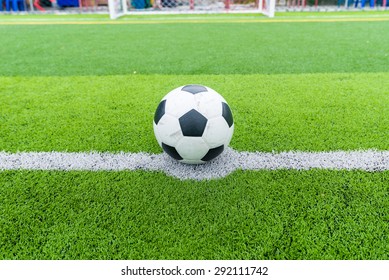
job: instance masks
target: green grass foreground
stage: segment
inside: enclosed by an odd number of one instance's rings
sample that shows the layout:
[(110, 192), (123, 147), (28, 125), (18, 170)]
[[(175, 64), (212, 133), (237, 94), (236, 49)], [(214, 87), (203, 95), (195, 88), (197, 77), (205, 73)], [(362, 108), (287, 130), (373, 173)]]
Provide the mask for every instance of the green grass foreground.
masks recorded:
[(212, 87), (224, 96), (232, 108), (236, 127), (231, 146), (240, 151), (281, 151), (298, 150), (307, 151), (389, 149), (389, 113), (387, 105), (389, 101), (389, 73), (375, 73), (373, 74), (315, 74), (283, 75), (184, 75), (180, 76), (168, 75), (154, 75), (67, 77), (12, 77), (0, 78), (0, 118), (2, 125), (0, 132), (0, 149), (7, 151), (120, 151), (161, 153), (154, 136), (152, 126), (153, 116), (159, 102), (166, 93), (179, 86), (190, 83), (199, 83)]
[[(389, 21), (349, 22), (271, 22), (249, 22), (254, 16), (216, 16), (221, 20), (244, 19), (248, 22), (212, 22), (212, 17), (206, 15), (201, 23), (180, 22), (177, 16), (168, 18), (169, 23), (153, 17), (146, 23), (146, 18), (122, 18), (115, 24), (108, 24), (107, 16), (18, 16), (0, 15), (0, 151), (118, 151), (162, 153), (152, 132), (153, 115), (159, 101), (168, 91), (185, 84), (198, 83), (212, 87), (226, 98), (232, 109), (236, 126), (231, 146), (240, 151), (321, 151), (370, 149), (389, 150), (389, 35)], [(157, 172), (74, 172), (4, 171), (0, 172), (0, 259), (389, 259), (389, 172), (373, 172), (317, 170), (237, 171), (222, 179), (207, 181), (182, 181)], [(320, 18), (363, 17), (388, 17), (388, 12), (323, 14)], [(309, 13), (279, 14), (279, 19), (310, 19), (319, 15)], [(43, 25), (23, 25), (24, 20), (28, 24), (36, 21), (48, 21)], [(70, 26), (61, 21), (76, 21)], [(92, 24), (77, 24), (90, 20)]]
[(283, 171), (236, 172), (225, 179), (200, 182), (176, 180), (159, 173), (141, 172), (18, 172), (0, 172), (0, 223), (0, 259), (387, 259), (389, 250), (389, 205), (388, 188), (389, 172), (373, 173), (351, 171)]

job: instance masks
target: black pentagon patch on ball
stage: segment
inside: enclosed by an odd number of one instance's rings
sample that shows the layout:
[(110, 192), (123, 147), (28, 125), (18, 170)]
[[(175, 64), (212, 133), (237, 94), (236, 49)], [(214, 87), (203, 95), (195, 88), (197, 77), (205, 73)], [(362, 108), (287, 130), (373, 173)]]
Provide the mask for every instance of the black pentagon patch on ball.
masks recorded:
[(174, 147), (167, 145), (163, 143), (162, 142), (162, 147), (163, 149), (168, 155), (177, 160), (181, 160), (184, 158), (182, 158)]
[(214, 148), (210, 149), (207, 153), (201, 160), (204, 161), (209, 161), (215, 158), (220, 155), (223, 151), (224, 149), (224, 145), (221, 145), (221, 146)]
[(232, 113), (229, 106), (226, 103), (222, 102), (222, 115), (228, 124), (230, 128), (233, 124), (233, 118)]
[(206, 126), (207, 122), (207, 118), (205, 117), (200, 113), (194, 109), (193, 109), (188, 112), (179, 118), (179, 121), (182, 132), (184, 136), (200, 137), (202, 136)]
[(164, 100), (160, 102), (158, 106), (154, 116), (154, 120), (155, 124), (158, 124), (159, 121), (165, 113), (166, 100)]
[(202, 92), (207, 92), (207, 88), (203, 86), (199, 85), (187, 85), (182, 88), (182, 91), (185, 91), (190, 93), (195, 94)]

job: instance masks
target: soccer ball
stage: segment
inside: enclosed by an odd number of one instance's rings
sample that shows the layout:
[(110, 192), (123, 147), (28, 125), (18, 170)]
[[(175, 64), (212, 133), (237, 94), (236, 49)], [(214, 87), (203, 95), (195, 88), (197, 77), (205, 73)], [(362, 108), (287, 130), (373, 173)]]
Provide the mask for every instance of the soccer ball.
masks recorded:
[(154, 133), (158, 143), (166, 153), (175, 159), (181, 162), (191, 164), (201, 164), (209, 161), (219, 156), (228, 145), (232, 137), (234, 129), (233, 117), (229, 106), (223, 97), (215, 91), (208, 87), (200, 85), (186, 85), (175, 89), (167, 94), (161, 101), (156, 110), (153, 123)]

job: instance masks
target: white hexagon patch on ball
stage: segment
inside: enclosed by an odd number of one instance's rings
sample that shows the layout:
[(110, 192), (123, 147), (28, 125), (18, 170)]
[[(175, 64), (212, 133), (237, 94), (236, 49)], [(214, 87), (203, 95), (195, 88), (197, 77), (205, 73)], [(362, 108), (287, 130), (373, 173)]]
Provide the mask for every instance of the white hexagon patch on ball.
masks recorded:
[(209, 161), (220, 155), (229, 144), (233, 134), (234, 128), (233, 117), (229, 105), (223, 97), (211, 88), (200, 85), (186, 85), (175, 89), (168, 93), (160, 102), (155, 113), (153, 123), (154, 133), (158, 143), (167, 154), (173, 158), (181, 162), (191, 164), (201, 164)]

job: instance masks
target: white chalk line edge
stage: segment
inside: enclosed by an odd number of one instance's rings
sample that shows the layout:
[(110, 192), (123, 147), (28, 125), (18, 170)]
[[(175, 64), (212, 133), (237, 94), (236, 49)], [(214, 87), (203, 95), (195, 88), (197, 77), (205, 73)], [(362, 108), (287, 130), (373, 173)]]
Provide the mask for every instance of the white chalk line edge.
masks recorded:
[(360, 151), (343, 151), (309, 152), (295, 151), (267, 153), (263, 152), (239, 152), (228, 147), (219, 157), (212, 161), (202, 165), (188, 165), (177, 162), (165, 154), (134, 153), (82, 152), (20, 152), (14, 153), (0, 152), (0, 170), (46, 170), (69, 171), (116, 171), (135, 170), (160, 171), (183, 180), (188, 179), (200, 180), (224, 177), (236, 170), (266, 170), (289, 169), (301, 170), (318, 169), (343, 170), (359, 170), (373, 172), (379, 172), (389, 170), (389, 151), (368, 150)]

